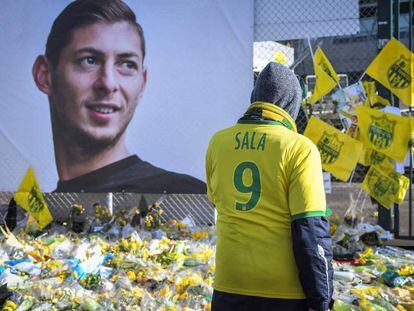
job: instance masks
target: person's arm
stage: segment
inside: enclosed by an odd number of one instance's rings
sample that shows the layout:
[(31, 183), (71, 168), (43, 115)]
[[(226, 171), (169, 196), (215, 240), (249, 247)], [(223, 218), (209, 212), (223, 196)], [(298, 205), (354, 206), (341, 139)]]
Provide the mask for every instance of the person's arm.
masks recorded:
[(303, 144), (291, 159), (289, 167), (289, 206), (292, 218), (291, 229), (293, 251), (299, 274), (299, 279), (308, 302), (309, 309), (320, 311), (328, 310), (332, 305), (333, 282), (332, 255), (331, 240), (329, 230), (329, 223), (325, 217), (326, 209), (326, 205), (320, 156), (316, 146), (309, 142)]
[(291, 226), (292, 236), (293, 250), (297, 267), (299, 271), (299, 278), (304, 292), (308, 301), (308, 306), (310, 309), (324, 311), (331, 308), (333, 289), (333, 280), (332, 255), (331, 240), (329, 232), (329, 221), (324, 217), (309, 217), (293, 221)]

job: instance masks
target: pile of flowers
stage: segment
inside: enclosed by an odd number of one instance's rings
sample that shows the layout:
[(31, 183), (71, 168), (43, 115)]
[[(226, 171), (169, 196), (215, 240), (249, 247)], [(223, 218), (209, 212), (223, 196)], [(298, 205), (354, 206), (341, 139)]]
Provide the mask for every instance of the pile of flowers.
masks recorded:
[[(135, 226), (131, 225), (131, 217), (124, 210), (112, 217), (100, 205), (94, 205), (95, 217), (81, 221), (80, 216), (85, 210), (77, 204), (72, 210), (70, 222), (63, 224), (53, 224), (47, 231), (37, 232), (32, 227), (29, 235), (27, 228), (16, 229), (13, 233), (3, 229), (3, 240), (0, 245), (0, 284), (8, 284), (1, 287), (0, 298), (5, 297), (3, 305), (4, 310), (168, 310), (210, 310), (214, 268), (215, 237), (211, 228), (195, 229), (186, 221), (161, 221), (162, 210), (154, 208), (141, 218)], [(79, 231), (80, 223), (83, 228), (88, 225), (88, 231), (74, 232), (73, 229)], [(141, 216), (138, 210), (135, 215)]]
[[(96, 203), (93, 208), (92, 216), (85, 216), (85, 208), (80, 205), (74, 205), (67, 223), (54, 223), (45, 230), (41, 230), (30, 220), (23, 226), (18, 226), (12, 233), (5, 227), (0, 238), (0, 306), (4, 310), (92, 310), (210, 310), (213, 289), (215, 244), (214, 227), (196, 228), (189, 216), (181, 221), (173, 220), (163, 221), (163, 211), (156, 205), (119, 211), (113, 216), (105, 208)], [(334, 262), (334, 287), (335, 311), (379, 310), (395, 311), (414, 310), (414, 252), (396, 248), (377, 245), (369, 247), (367, 243), (375, 244), (387, 235), (380, 227), (363, 224), (348, 223), (338, 223), (333, 231), (334, 251), (342, 259)]]

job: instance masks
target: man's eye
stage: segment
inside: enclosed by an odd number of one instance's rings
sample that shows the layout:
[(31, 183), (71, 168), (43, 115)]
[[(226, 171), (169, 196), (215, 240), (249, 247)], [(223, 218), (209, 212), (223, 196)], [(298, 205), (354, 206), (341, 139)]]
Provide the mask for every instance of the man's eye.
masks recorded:
[(136, 63), (132, 61), (125, 61), (122, 63), (122, 67), (127, 70), (136, 70), (138, 67)]
[(86, 66), (96, 65), (97, 64), (97, 60), (96, 58), (91, 56), (87, 56), (87, 57), (82, 58), (80, 62), (81, 62), (81, 65)]

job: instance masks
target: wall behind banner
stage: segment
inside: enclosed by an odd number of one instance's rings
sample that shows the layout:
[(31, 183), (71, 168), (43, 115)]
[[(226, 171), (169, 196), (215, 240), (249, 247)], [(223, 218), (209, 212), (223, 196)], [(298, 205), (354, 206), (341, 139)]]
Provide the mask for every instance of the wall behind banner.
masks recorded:
[[(217, 129), (232, 125), (244, 111), (249, 102), (252, 85), (253, 9), (253, 0), (199, 1), (130, 0), (126, 1), (135, 12), (146, 36), (147, 52), (145, 63), (148, 69), (148, 81), (144, 96), (127, 131), (127, 144), (131, 153), (137, 153), (141, 158), (165, 169), (188, 174), (204, 180), (204, 157), (209, 139)], [(47, 37), (54, 19), (70, 1), (42, 0), (33, 1), (19, 0), (2, 0), (0, 4), (0, 41), (2, 46), (0, 56), (0, 160), (0, 191), (15, 191), (28, 166), (33, 166), (43, 191), (51, 191), (56, 187), (57, 177), (54, 155), (48, 102), (47, 97), (36, 88), (32, 78), (31, 69), (36, 56), (43, 53)]]

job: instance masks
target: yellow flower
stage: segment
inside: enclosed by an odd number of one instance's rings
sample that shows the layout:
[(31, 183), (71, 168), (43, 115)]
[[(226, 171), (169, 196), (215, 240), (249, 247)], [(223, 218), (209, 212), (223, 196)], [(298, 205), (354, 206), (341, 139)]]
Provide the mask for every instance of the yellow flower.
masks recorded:
[(125, 249), (127, 249), (129, 245), (128, 241), (126, 239), (122, 239), (121, 242), (121, 246)]
[(136, 275), (133, 271), (129, 270), (125, 273), (128, 275), (128, 276), (130, 280), (131, 281), (135, 281), (136, 279)]
[(161, 243), (164, 244), (170, 244), (171, 242), (171, 240), (166, 237), (162, 237), (161, 239)]
[(50, 255), (51, 251), (49, 246), (41, 245), (38, 247), (42, 250), (43, 254)]
[(354, 294), (363, 296), (366, 294), (367, 294), (371, 296), (375, 296), (374, 297), (378, 296), (381, 290), (380, 288), (372, 286), (368, 287), (359, 289), (353, 289), (350, 291)]
[(145, 292), (145, 290), (137, 286), (133, 288), (131, 292), (132, 292), (132, 295), (136, 298), (140, 298), (144, 296)]
[(185, 299), (187, 296), (187, 292), (185, 292), (181, 293), (178, 297), (178, 301), (179, 299), (180, 301)]
[(208, 249), (202, 253), (201, 258), (203, 261), (207, 261), (208, 260), (212, 257), (213, 253), (213, 249), (210, 248)]
[(138, 249), (139, 246), (137, 242), (133, 240), (133, 241), (130, 242), (131, 251), (134, 253), (136, 253)]
[(408, 264), (403, 266), (398, 269), (398, 273), (405, 276), (414, 274), (414, 265), (413, 265)]
[(7, 300), (4, 304), (2, 310), (7, 311), (13, 311), (17, 309), (17, 305), (12, 301), (11, 300)]
[(191, 238), (196, 239), (200, 239), (201, 237), (201, 233), (198, 231), (194, 231), (194, 232), (191, 236)]
[(36, 262), (45, 261), (45, 257), (41, 255), (40, 251), (38, 250), (35, 250), (28, 252), (28, 255), (36, 261)]
[(168, 285), (164, 286), (159, 292), (159, 294), (162, 298), (163, 297), (167, 296), (170, 292), (170, 289)]
[(364, 295), (362, 295), (359, 303), (359, 308), (360, 306), (363, 311), (374, 311), (373, 306), (372, 308), (371, 302), (370, 304)]
[(97, 295), (96, 298), (98, 300), (102, 299), (106, 299), (109, 298), (109, 294), (107, 292), (103, 292), (103, 293)]
[(121, 277), (121, 275), (117, 274), (116, 273), (113, 277), (112, 276), (110, 280), (113, 284), (114, 283), (120, 279)]
[(180, 292), (186, 288), (184, 287), (191, 286), (199, 286), (203, 280), (199, 274), (193, 274), (185, 277), (179, 278), (176, 284), (177, 288)]

